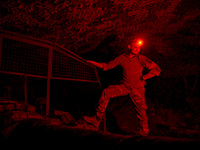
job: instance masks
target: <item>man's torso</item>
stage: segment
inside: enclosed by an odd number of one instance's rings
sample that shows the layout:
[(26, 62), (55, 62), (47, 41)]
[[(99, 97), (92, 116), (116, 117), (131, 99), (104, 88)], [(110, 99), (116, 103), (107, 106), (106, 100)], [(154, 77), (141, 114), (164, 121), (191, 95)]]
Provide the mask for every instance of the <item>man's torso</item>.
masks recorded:
[(143, 67), (138, 57), (140, 56), (135, 56), (131, 58), (130, 59), (129, 55), (125, 54), (120, 57), (120, 65), (123, 69), (123, 79), (122, 83), (126, 85), (126, 86), (137, 87), (144, 87), (144, 83), (141, 80), (142, 73), (143, 69)]

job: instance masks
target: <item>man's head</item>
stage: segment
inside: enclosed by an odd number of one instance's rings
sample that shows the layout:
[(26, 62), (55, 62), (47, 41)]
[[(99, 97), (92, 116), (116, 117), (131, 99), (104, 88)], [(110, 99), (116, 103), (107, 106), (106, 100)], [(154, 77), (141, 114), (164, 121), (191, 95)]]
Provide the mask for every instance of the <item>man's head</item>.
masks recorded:
[(135, 40), (132, 40), (128, 46), (128, 47), (131, 51), (131, 53), (136, 55), (137, 54), (140, 52), (140, 48), (143, 43), (142, 40), (137, 39), (133, 39)]

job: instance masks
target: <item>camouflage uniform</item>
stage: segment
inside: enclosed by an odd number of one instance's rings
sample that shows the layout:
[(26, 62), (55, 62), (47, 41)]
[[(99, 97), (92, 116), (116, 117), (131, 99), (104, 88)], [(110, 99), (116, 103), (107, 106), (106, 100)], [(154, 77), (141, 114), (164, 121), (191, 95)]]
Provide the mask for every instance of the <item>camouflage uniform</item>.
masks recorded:
[(121, 96), (129, 94), (135, 106), (135, 107), (137, 114), (137, 118), (138, 118), (141, 129), (139, 132), (142, 134), (148, 135), (149, 130), (148, 125), (148, 118), (146, 113), (147, 107), (145, 100), (145, 87), (144, 89), (145, 81), (141, 80), (143, 68), (145, 67), (150, 70), (149, 71), (148, 73), (158, 76), (159, 75), (161, 70), (160, 70), (159, 66), (152, 61), (146, 57), (140, 54), (134, 56), (134, 57), (130, 58), (128, 54), (124, 54), (119, 56), (115, 59), (107, 63), (103, 63), (103, 71), (108, 70), (113, 68), (118, 65), (120, 65), (123, 69), (123, 79), (120, 85), (111, 85), (107, 87), (109, 88), (104, 89), (100, 98), (99, 103), (96, 114), (97, 118), (102, 119), (110, 98)]

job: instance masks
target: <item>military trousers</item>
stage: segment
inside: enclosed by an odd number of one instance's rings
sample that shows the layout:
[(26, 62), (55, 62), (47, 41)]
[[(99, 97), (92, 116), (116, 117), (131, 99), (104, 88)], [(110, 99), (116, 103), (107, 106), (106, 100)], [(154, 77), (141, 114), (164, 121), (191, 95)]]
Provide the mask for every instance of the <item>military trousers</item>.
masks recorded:
[(121, 85), (111, 85), (109, 86), (105, 89), (103, 91), (100, 98), (97, 109), (96, 108), (97, 112), (96, 116), (102, 119), (108, 104), (110, 99), (115, 97), (127, 95), (130, 95), (130, 97), (134, 104), (137, 115), (138, 121), (140, 122), (138, 122), (140, 129), (143, 132), (148, 133), (149, 131), (148, 122), (148, 118), (146, 113), (147, 107), (147, 105), (145, 99), (145, 87), (139, 88), (128, 87), (123, 84), (119, 84)]

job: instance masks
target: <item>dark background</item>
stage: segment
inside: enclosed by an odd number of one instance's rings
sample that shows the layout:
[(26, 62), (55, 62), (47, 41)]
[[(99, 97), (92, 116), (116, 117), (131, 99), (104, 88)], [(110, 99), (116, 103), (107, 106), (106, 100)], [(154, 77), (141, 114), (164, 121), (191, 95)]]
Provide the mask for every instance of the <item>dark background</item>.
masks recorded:
[[(141, 49), (141, 53), (154, 61), (160, 66), (162, 71), (159, 77), (155, 77), (147, 81), (146, 90), (146, 99), (148, 106), (148, 111), (150, 127), (155, 134), (166, 134), (171, 135), (176, 134), (191, 136), (197, 136), (192, 133), (200, 130), (200, 117), (199, 113), (200, 107), (200, 96), (199, 92), (200, 82), (199, 76), (200, 72), (200, 53), (199, 49), (200, 45), (200, 36), (199, 21), (200, 13), (198, 0), (189, 1), (187, 0), (151, 0), (147, 2), (139, 0), (125, 1), (118, 0), (114, 1), (110, 0), (85, 1), (75, 0), (72, 1), (42, 0), (33, 1), (23, 0), (14, 1), (10, 0), (2, 0), (0, 3), (1, 14), (0, 15), (1, 22), (0, 23), (2, 30), (7, 30), (16, 32), (55, 42), (86, 59), (89, 59), (101, 62), (106, 62), (127, 51), (127, 45), (130, 40), (135, 37), (143, 39), (144, 44)], [(98, 101), (101, 91), (109, 85), (119, 83), (121, 76), (121, 68), (118, 67), (112, 70), (104, 72), (101, 70), (98, 71), (102, 85), (101, 89), (96, 85), (65, 81), (66, 82), (53, 81), (51, 85), (52, 106), (63, 108), (57, 104), (53, 105), (55, 99), (59, 99), (60, 105), (65, 102), (66, 106), (65, 109), (78, 118), (82, 115), (93, 115), (95, 111), (95, 107)], [(115, 124), (116, 128), (113, 132), (131, 132), (126, 129), (130, 129), (134, 122), (131, 118), (134, 114), (134, 108), (128, 96), (111, 100), (107, 110), (111, 121), (113, 130)], [(33, 89), (41, 86), (35, 83), (43, 83), (40, 81), (35, 82), (31, 78), (30, 81)], [(39, 90), (37, 93), (44, 93)], [(118, 127), (123, 130), (119, 131)], [(11, 81), (15, 82), (15, 78)], [(90, 86), (96, 88), (89, 88)]]

